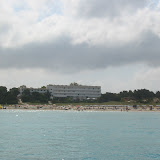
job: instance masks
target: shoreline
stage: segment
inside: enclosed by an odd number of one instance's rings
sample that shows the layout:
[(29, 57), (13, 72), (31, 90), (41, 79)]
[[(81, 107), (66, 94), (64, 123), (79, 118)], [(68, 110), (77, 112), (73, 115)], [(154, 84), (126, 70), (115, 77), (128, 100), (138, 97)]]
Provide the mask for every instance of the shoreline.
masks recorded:
[(21, 105), (11, 105), (3, 106), (3, 108), (1, 109), (0, 110), (46, 110), (61, 111), (92, 111), (109, 112), (160, 112), (160, 106), (136, 106), (118, 105), (87, 105), (83, 106), (75, 105), (77, 106), (73, 105), (56, 106), (55, 104), (53, 105), (34, 105), (25, 104)]
[(120, 111), (108, 110), (104, 111), (100, 110), (85, 110), (81, 111), (75, 110), (58, 110), (44, 109), (41, 110), (40, 108), (40, 110), (36, 109), (1, 109), (0, 111), (36, 111), (34, 112), (39, 111), (43, 111), (41, 112), (47, 111), (51, 111), (66, 112), (109, 112), (107, 113), (112, 112), (117, 113), (115, 112), (120, 113), (120, 112), (123, 113), (130, 113), (128, 112), (133, 113), (137, 113), (135, 112), (139, 113), (137, 112), (141, 113), (143, 112), (146, 113), (159, 113), (160, 111), (152, 111), (138, 110), (133, 111), (133, 110), (126, 112), (128, 111)]

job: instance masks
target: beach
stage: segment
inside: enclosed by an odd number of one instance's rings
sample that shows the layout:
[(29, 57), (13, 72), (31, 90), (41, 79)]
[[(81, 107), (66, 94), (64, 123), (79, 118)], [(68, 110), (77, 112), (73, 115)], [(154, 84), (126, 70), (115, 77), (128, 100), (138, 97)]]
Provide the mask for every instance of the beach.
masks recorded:
[(143, 106), (137, 105), (138, 106), (120, 105), (54, 105), (56, 104), (50, 105), (34, 105), (24, 104), (22, 105), (7, 105), (3, 108), (8, 109), (21, 109), (28, 110), (26, 109), (33, 110), (63, 110), (68, 111), (66, 110), (79, 111), (116, 111), (127, 112), (144, 111), (150, 111), (159, 112), (160, 110), (160, 106), (146, 105), (141, 105)]

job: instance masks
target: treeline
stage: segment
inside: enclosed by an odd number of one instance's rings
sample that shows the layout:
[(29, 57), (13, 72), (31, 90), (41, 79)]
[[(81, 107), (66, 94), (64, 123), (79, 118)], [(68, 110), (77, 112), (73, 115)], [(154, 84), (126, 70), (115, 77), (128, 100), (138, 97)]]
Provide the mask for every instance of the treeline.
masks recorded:
[(119, 93), (114, 93), (106, 92), (106, 93), (101, 95), (101, 96), (98, 100), (98, 102), (102, 102), (115, 101), (121, 101), (134, 102), (147, 103), (155, 101), (155, 102), (159, 102), (160, 97), (160, 93), (159, 91), (155, 93), (146, 89), (138, 89), (140, 90), (128, 91), (123, 91)]
[[(70, 103), (74, 102), (79, 103), (77, 102), (82, 102), (82, 100), (78, 99), (74, 99), (70, 97), (63, 98), (59, 98), (55, 97), (52, 99), (50, 99), (50, 93), (48, 92), (44, 94), (43, 94), (36, 92), (31, 93), (27, 88), (23, 93), (20, 98), (19, 96), (18, 98), (19, 92), (18, 88), (13, 88), (7, 91), (7, 88), (4, 86), (0, 86), (0, 104), (17, 104), (19, 99), (21, 99), (25, 104), (25, 102), (38, 103), (48, 103), (48, 101), (51, 101), (53, 103)], [(136, 90), (132, 91), (131, 90), (127, 91), (124, 91), (117, 93), (106, 92), (105, 94), (101, 94), (101, 96), (97, 99), (87, 99), (83, 100), (83, 102), (101, 103), (106, 102), (112, 101), (123, 102), (134, 102), (145, 103), (156, 102), (160, 102), (160, 91), (158, 91), (155, 93), (146, 89), (138, 89), (140, 90)]]
[(49, 100), (50, 102), (50, 96), (49, 92), (48, 92), (44, 94), (36, 92), (31, 93), (27, 88), (26, 90), (24, 90), (23, 94), (22, 92), (21, 100), (24, 102), (39, 103), (48, 103)]
[(17, 97), (19, 93), (19, 92), (18, 88), (13, 88), (8, 91), (7, 92), (7, 88), (3, 86), (0, 86), (0, 104), (17, 104), (18, 102), (18, 98)]

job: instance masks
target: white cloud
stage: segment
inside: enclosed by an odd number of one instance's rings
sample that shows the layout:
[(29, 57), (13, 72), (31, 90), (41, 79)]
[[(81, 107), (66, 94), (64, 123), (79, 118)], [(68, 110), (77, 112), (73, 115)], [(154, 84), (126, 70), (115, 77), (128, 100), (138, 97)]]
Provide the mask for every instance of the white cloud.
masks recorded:
[[(158, 11), (144, 8), (135, 12), (131, 14), (125, 14), (112, 19), (103, 16), (103, 18), (96, 17), (84, 19), (71, 17), (65, 14), (64, 15), (53, 12), (56, 11), (56, 7), (58, 6), (57, 1), (48, 1), (44, 0), (38, 1), (25, 1), (21, 2), (19, 8), (23, 8), (19, 11), (16, 11), (14, 7), (18, 5), (19, 0), (15, 0), (14, 3), (11, 1), (7, 1), (10, 9), (6, 9), (7, 4), (3, 4), (1, 8), (6, 8), (1, 10), (3, 17), (0, 22), (4, 27), (7, 23), (8, 28), (8, 32), (4, 33), (6, 35), (1, 37), (1, 47), (13, 47), (22, 45), (33, 42), (44, 42), (64, 36), (68, 35), (71, 39), (73, 44), (77, 44), (86, 43), (93, 46), (98, 45), (113, 46), (123, 45), (130, 42), (141, 38), (141, 33), (148, 31), (151, 31), (158, 35), (159, 35), (159, 20), (160, 16)], [(111, 2), (119, 8), (120, 8), (123, 3), (131, 6), (136, 7), (140, 7), (144, 1), (142, 2), (136, 1), (131, 3), (127, 0), (123, 0), (122, 4), (113, 2)], [(72, 1), (68, 0), (66, 1), (62, 1), (66, 7), (66, 3), (71, 6), (78, 5), (85, 3), (82, 1)], [(48, 16), (47, 15), (43, 17), (42, 13), (46, 13), (51, 7), (49, 6), (53, 6), (52, 10), (52, 14)], [(88, 5), (95, 6), (99, 2), (92, 3), (88, 1)], [(100, 1), (99, 4), (103, 3), (108, 4), (108, 1)], [(1, 32), (3, 32), (3, 28), (0, 28)], [(26, 9), (23, 9), (25, 4)]]
[[(149, 3), (149, 0), (136, 1), (124, 0), (116, 1), (102, 0), (98, 1), (94, 0), (90, 0), (86, 1), (82, 0), (38, 0), (5, 0), (7, 1), (2, 0), (0, 7), (0, 68), (11, 72), (11, 69), (19, 70), (21, 76), (23, 74), (21, 70), (32, 69), (51, 71), (57, 74), (64, 73), (71, 75), (76, 73), (87, 72), (94, 70), (97, 76), (99, 71), (103, 72), (106, 68), (113, 67), (127, 66), (130, 64), (134, 65), (141, 64), (146, 64), (149, 66), (155, 67), (160, 66), (158, 62), (160, 58), (159, 54), (160, 46), (159, 47), (160, 39), (160, 25), (159, 2), (153, 5)], [(96, 80), (104, 86), (105, 82)], [(120, 80), (121, 86), (125, 87), (122, 80), (121, 82)], [(84, 78), (80, 81), (85, 83)], [(49, 78), (51, 76), (45, 75)], [(135, 82), (131, 84), (134, 86)], [(6, 76), (5, 72), (2, 73)], [(41, 77), (41, 79), (46, 80)]]

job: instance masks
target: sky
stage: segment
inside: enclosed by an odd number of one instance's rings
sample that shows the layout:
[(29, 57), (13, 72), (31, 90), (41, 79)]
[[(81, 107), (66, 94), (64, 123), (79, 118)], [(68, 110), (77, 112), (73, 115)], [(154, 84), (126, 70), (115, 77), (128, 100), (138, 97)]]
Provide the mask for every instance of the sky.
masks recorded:
[(83, 85), (97, 85), (102, 87), (102, 93), (109, 92), (118, 92), (124, 90), (128, 90), (141, 89), (145, 88), (157, 92), (160, 88), (160, 1), (158, 0), (98, 0), (1, 0), (0, 11), (0, 86), (5, 86), (9, 88), (25, 85), (29, 87), (39, 87), (50, 84), (63, 84), (67, 85), (73, 82), (79, 83)]

